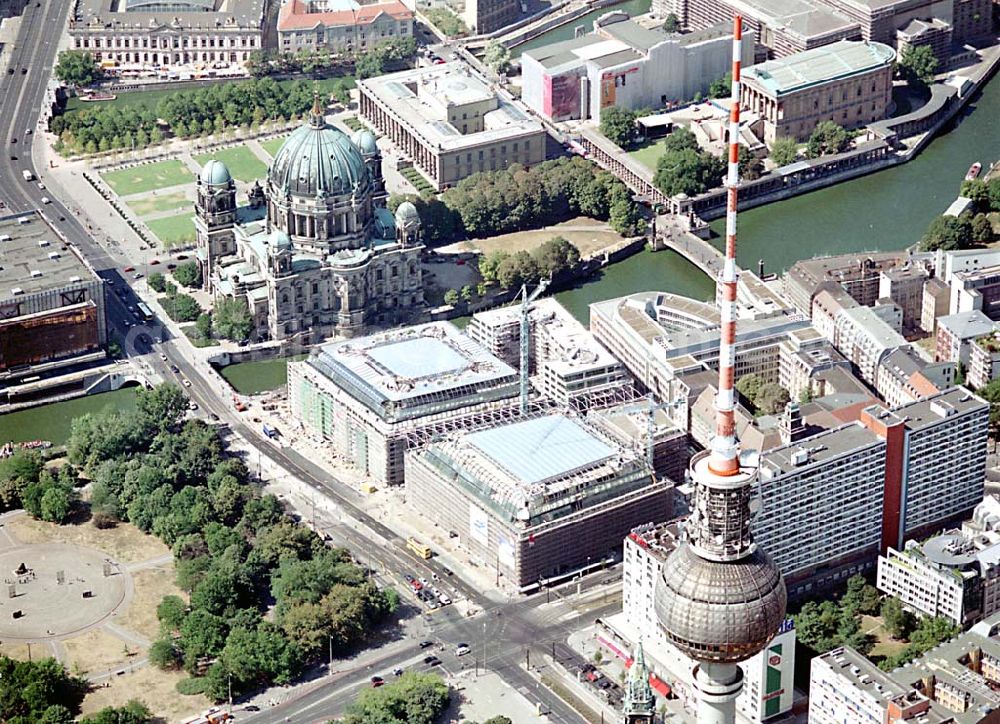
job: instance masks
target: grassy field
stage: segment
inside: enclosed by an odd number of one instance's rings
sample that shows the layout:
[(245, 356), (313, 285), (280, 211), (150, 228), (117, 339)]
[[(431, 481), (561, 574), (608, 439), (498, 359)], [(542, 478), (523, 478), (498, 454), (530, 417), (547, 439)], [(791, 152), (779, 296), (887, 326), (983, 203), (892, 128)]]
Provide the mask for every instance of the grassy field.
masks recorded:
[(148, 665), (132, 673), (112, 677), (108, 681), (109, 686), (96, 688), (85, 696), (82, 706), (82, 714), (92, 714), (106, 706), (123, 706), (130, 698), (139, 698), (160, 718), (158, 721), (175, 721), (194, 715), (210, 706), (211, 702), (204, 695), (186, 696), (178, 694), (175, 683), (189, 676), (184, 672), (165, 672)]
[(886, 657), (895, 655), (899, 653), (906, 647), (906, 643), (893, 639), (885, 629), (880, 617), (874, 617), (866, 615), (862, 617), (861, 630), (875, 637), (876, 642), (870, 653), (870, 657)]
[(220, 345), (219, 341), (215, 339), (205, 339), (200, 336), (194, 324), (182, 327), (182, 330), (194, 346), (200, 348)]
[(131, 574), (134, 587), (134, 595), (125, 613), (116, 616), (116, 623), (124, 628), (141, 635), (150, 640), (154, 640), (159, 632), (159, 623), (156, 616), (156, 608), (166, 595), (176, 595), (186, 600), (186, 596), (174, 583), (174, 565), (172, 560), (159, 567), (137, 571)]
[(179, 191), (158, 195), (143, 195), (133, 199), (125, 200), (129, 207), (141, 218), (157, 212), (174, 210), (191, 206), (193, 202), (187, 198), (184, 192)]
[(127, 644), (129, 654), (126, 651), (126, 642), (102, 629), (92, 629), (78, 636), (63, 641), (67, 656), (66, 664), (71, 671), (75, 666), (84, 673), (99, 674), (113, 668), (127, 663), (132, 659), (141, 658), (142, 649), (135, 644)]
[(663, 155), (663, 145), (665, 138), (655, 142), (647, 144), (629, 152), (630, 156), (651, 170), (655, 172), (658, 159)]
[(89, 523), (70, 525), (59, 525), (34, 519), (26, 514), (9, 521), (7, 525), (17, 540), (26, 545), (51, 542), (72, 544), (96, 549), (104, 552), (117, 561), (126, 564), (143, 561), (170, 553), (170, 549), (154, 536), (145, 534), (131, 524), (122, 523), (112, 529), (101, 530)]
[(198, 155), (193, 157), (199, 165), (204, 166), (209, 160), (214, 159), (222, 161), (228, 168), (233, 177), (239, 181), (250, 182), (264, 177), (267, 170), (266, 164), (257, 157), (248, 147), (242, 145), (217, 150), (207, 154)]
[(118, 195), (135, 194), (178, 185), (191, 183), (194, 179), (191, 170), (179, 160), (167, 160), (100, 174), (102, 178)]
[(280, 148), (287, 139), (288, 135), (284, 135), (261, 142), (259, 143), (273, 158), (277, 153)]
[(187, 244), (195, 241), (196, 233), (191, 212), (178, 215), (160, 218), (148, 221), (147, 225), (150, 229), (160, 240), (165, 248)]
[(587, 217), (578, 217), (556, 225), (539, 230), (517, 232), (483, 239), (473, 239), (464, 243), (469, 250), (478, 250), (486, 254), (495, 250), (503, 250), (512, 253), (522, 250), (531, 251), (555, 236), (562, 236), (575, 245), (584, 256), (622, 241), (623, 237), (609, 228), (606, 223)]

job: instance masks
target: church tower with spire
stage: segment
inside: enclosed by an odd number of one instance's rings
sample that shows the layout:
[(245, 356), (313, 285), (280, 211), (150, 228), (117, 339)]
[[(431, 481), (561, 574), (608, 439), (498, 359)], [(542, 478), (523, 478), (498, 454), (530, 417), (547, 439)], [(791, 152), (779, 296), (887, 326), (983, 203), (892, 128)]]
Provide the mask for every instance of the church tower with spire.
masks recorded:
[(637, 645), (635, 654), (626, 685), (623, 707), (622, 724), (652, 724), (655, 720), (655, 698), (649, 682), (649, 672), (645, 662), (643, 648), (640, 640)]

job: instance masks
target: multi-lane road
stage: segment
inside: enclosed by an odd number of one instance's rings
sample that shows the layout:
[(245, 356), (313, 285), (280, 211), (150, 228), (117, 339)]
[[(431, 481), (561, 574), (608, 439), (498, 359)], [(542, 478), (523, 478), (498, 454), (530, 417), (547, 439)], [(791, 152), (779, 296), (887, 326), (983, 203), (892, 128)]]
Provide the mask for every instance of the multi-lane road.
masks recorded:
[[(561, 604), (539, 610), (544, 594), (498, 606), (457, 576), (449, 577), (438, 563), (416, 559), (406, 551), (399, 534), (359, 509), (355, 492), (295, 452), (263, 441), (230, 405), (228, 391), (202, 365), (185, 357), (186, 342), (169, 339), (164, 329), (136, 327), (129, 305), (136, 303), (126, 281), (117, 271), (126, 261), (114, 259), (97, 239), (105, 235), (93, 223), (76, 216), (73, 199), (60, 199), (56, 188), (39, 189), (36, 182), (24, 182), (21, 170), (28, 169), (45, 181), (47, 169), (34, 167), (31, 151), (41, 107), (70, 2), (28, 2), (9, 65), (15, 72), (0, 75), (0, 145), (5, 149), (0, 159), (0, 215), (42, 208), (52, 224), (81, 251), (98, 273), (120, 290), (128, 289), (125, 300), (116, 293), (107, 294), (108, 325), (128, 354), (142, 357), (142, 363), (167, 379), (185, 379), (191, 384), (185, 389), (204, 415), (215, 414), (278, 466), (337, 502), (345, 517), (357, 522), (355, 526), (338, 526), (338, 535), (357, 551), (366, 551), (401, 584), (403, 572), (447, 578), (448, 586), (484, 612), (468, 619), (459, 615), (454, 607), (445, 607), (428, 616), (429, 636), (444, 647), (441, 655), (446, 671), (462, 667), (451, 650), (458, 641), (473, 644), (475, 654), (462, 660), (482, 658), (479, 647), (486, 643), (485, 655), (489, 668), (551, 713), (552, 720), (570, 723), (584, 721), (580, 715), (537, 682), (521, 665), (530, 646), (538, 662), (548, 649), (562, 640), (582, 617), (597, 617), (609, 612), (614, 606), (579, 613)], [(261, 722), (322, 720), (338, 714), (373, 674), (384, 675), (396, 667), (425, 667), (415, 640), (412, 647), (400, 649), (363, 669), (342, 673), (275, 708), (250, 716), (248, 720)], [(167, 339), (158, 349), (167, 359), (151, 353), (149, 340)], [(367, 528), (389, 544), (377, 543), (365, 535)], [(52, 200), (43, 206), (43, 194)]]

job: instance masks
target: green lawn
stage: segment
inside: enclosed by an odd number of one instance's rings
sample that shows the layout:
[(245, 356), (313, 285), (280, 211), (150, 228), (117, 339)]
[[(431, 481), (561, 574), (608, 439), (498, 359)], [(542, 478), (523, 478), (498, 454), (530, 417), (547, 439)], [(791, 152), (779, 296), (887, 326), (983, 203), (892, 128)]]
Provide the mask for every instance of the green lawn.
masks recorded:
[(426, 191), (434, 191), (433, 187), (415, 167), (409, 166), (400, 170), (401, 175), (413, 184), (419, 193), (423, 193)]
[(280, 148), (287, 139), (288, 134), (260, 142), (260, 144), (273, 158), (277, 153)]
[(358, 117), (351, 115), (353, 116), (347, 116), (339, 120), (341, 123), (352, 131), (356, 131), (360, 130), (364, 128), (363, 124), (356, 118)]
[(146, 195), (125, 201), (128, 205), (138, 216), (143, 217), (158, 212), (180, 209), (192, 205), (183, 192), (179, 191), (156, 195)]
[(195, 325), (193, 324), (181, 327), (183, 332), (195, 347), (200, 348), (220, 345), (219, 341), (215, 339), (205, 339), (200, 336)]
[(194, 175), (188, 167), (179, 160), (166, 160), (100, 174), (104, 181), (119, 195), (135, 194), (194, 182)]
[(662, 156), (664, 139), (661, 139), (653, 143), (649, 143), (630, 152), (629, 155), (651, 170), (655, 172), (658, 159)]
[(198, 155), (193, 157), (198, 164), (203, 166), (213, 158), (222, 161), (228, 168), (233, 177), (244, 182), (250, 182), (262, 178), (266, 175), (267, 165), (262, 161), (246, 146), (241, 145), (217, 150), (210, 153)]
[(196, 236), (192, 213), (188, 213), (146, 221), (147, 225), (163, 244), (165, 248), (182, 245), (195, 242)]

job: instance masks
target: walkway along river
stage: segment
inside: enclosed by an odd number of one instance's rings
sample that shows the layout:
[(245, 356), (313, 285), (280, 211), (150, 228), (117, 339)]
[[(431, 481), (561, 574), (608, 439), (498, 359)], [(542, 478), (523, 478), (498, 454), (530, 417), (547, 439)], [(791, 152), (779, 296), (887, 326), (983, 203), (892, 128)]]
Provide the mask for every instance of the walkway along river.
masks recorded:
[[(857, 251), (902, 249), (919, 240), (929, 223), (954, 200), (968, 167), (977, 159), (987, 166), (1000, 155), (1000, 80), (996, 75), (950, 126), (909, 163), (825, 189), (739, 213), (739, 265), (756, 270), (758, 259), (765, 259), (765, 271), (779, 273), (800, 259)], [(714, 282), (673, 252), (643, 252), (608, 268), (602, 274), (576, 288), (557, 294), (557, 298), (582, 322), (589, 322), (588, 305), (595, 301), (647, 290), (669, 291), (704, 299), (712, 298)], [(714, 243), (721, 248), (725, 219), (713, 221)]]

